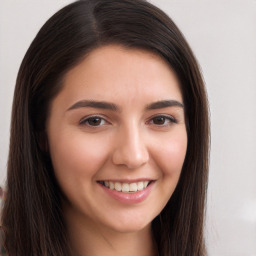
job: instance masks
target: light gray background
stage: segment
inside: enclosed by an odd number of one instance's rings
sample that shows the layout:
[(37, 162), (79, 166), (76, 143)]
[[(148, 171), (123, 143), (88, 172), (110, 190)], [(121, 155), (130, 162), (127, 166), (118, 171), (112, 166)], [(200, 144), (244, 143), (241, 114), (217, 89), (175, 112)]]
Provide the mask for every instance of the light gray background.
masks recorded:
[[(167, 12), (173, 19), (183, 32), (195, 53), (201, 65), (208, 91), (211, 110), (212, 145), (206, 231), (209, 256), (256, 256), (256, 115), (256, 0), (151, 0), (158, 6)], [(9, 127), (12, 99), (15, 81), (18, 69), (22, 59), (33, 38), (46, 20), (56, 11), (71, 1), (67, 0), (1, 0), (0, 9), (0, 146), (0, 184), (4, 184), (6, 176), (6, 167), (9, 138)]]

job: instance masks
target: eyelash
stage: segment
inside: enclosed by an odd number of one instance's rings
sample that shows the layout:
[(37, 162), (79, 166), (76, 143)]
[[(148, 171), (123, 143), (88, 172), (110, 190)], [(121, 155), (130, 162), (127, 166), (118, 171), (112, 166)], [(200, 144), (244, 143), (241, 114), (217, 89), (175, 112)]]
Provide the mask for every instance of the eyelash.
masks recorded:
[[(164, 127), (169, 126), (175, 123), (177, 123), (177, 120), (173, 117), (169, 115), (157, 115), (152, 117), (146, 122), (149, 124), (155, 125), (158, 127)], [(90, 116), (83, 119), (78, 123), (81, 125), (85, 125), (89, 127), (100, 127), (108, 123), (109, 123), (105, 118), (101, 116), (96, 115), (94, 116)], [(154, 123), (154, 119), (156, 121), (157, 118), (159, 122), (160, 118), (161, 119), (165, 122), (162, 124), (158, 124)], [(96, 125), (89, 124), (90, 121), (95, 121), (96, 119)], [(98, 124), (97, 125), (97, 120), (101, 122)], [(101, 123), (104, 122), (104, 124)]]
[[(169, 115), (155, 115), (157, 116), (152, 116), (154, 117), (150, 118), (149, 123), (151, 123), (157, 126), (158, 127), (164, 127), (172, 125), (173, 123), (177, 123), (177, 120), (173, 117)], [(153, 123), (154, 119), (164, 119), (164, 124), (155, 124)], [(167, 121), (168, 123), (165, 122)]]
[[(81, 125), (86, 125), (90, 127), (98, 127), (104, 125), (106, 123), (108, 123), (105, 118), (104, 118), (100, 116), (96, 115), (94, 116), (90, 116), (83, 119), (78, 123)], [(92, 125), (88, 123), (91, 121), (93, 121), (93, 119), (96, 120), (96, 119), (100, 120), (100, 124), (103, 120), (105, 122), (104, 124), (96, 125)]]

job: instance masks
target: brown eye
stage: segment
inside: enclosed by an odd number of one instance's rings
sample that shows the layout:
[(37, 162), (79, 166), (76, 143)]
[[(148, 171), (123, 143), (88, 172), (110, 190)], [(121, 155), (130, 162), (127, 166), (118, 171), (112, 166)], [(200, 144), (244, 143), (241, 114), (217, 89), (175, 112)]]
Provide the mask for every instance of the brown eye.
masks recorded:
[(158, 126), (164, 126), (169, 125), (173, 123), (177, 123), (175, 119), (171, 116), (156, 116), (151, 119), (151, 123)]
[(83, 125), (98, 127), (96, 126), (99, 126), (104, 125), (106, 122), (103, 118), (96, 116), (92, 116), (94, 117), (91, 117), (84, 119), (79, 123)]
[(155, 125), (161, 125), (165, 124), (166, 118), (162, 116), (158, 116), (158, 117), (153, 118), (153, 120), (152, 120)]
[(87, 121), (88, 124), (92, 126), (97, 126), (101, 124), (102, 119), (101, 118), (93, 117), (94, 118), (89, 118)]

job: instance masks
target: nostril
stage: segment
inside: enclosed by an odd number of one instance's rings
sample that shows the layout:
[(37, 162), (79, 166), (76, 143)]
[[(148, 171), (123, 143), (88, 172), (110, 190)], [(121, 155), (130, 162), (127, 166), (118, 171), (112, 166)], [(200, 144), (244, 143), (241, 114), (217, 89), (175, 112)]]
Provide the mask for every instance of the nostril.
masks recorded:
[(124, 127), (120, 132), (120, 133), (116, 138), (116, 142), (112, 157), (112, 160), (115, 165), (121, 165), (125, 166), (129, 169), (135, 169), (143, 165), (148, 161), (149, 157), (148, 151), (147, 147), (143, 138), (143, 134), (140, 133), (139, 128), (135, 125), (133, 125), (128, 127)]

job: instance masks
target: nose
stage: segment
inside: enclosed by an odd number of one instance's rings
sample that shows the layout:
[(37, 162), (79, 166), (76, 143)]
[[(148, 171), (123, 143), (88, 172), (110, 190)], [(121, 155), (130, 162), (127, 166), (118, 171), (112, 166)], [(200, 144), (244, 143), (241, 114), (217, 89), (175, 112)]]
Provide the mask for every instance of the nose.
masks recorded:
[(149, 153), (147, 148), (145, 139), (142, 135), (140, 129), (134, 125), (133, 126), (122, 129), (116, 137), (116, 142), (112, 158), (113, 163), (116, 165), (125, 166), (129, 169), (136, 169), (142, 166), (148, 162), (149, 158)]

